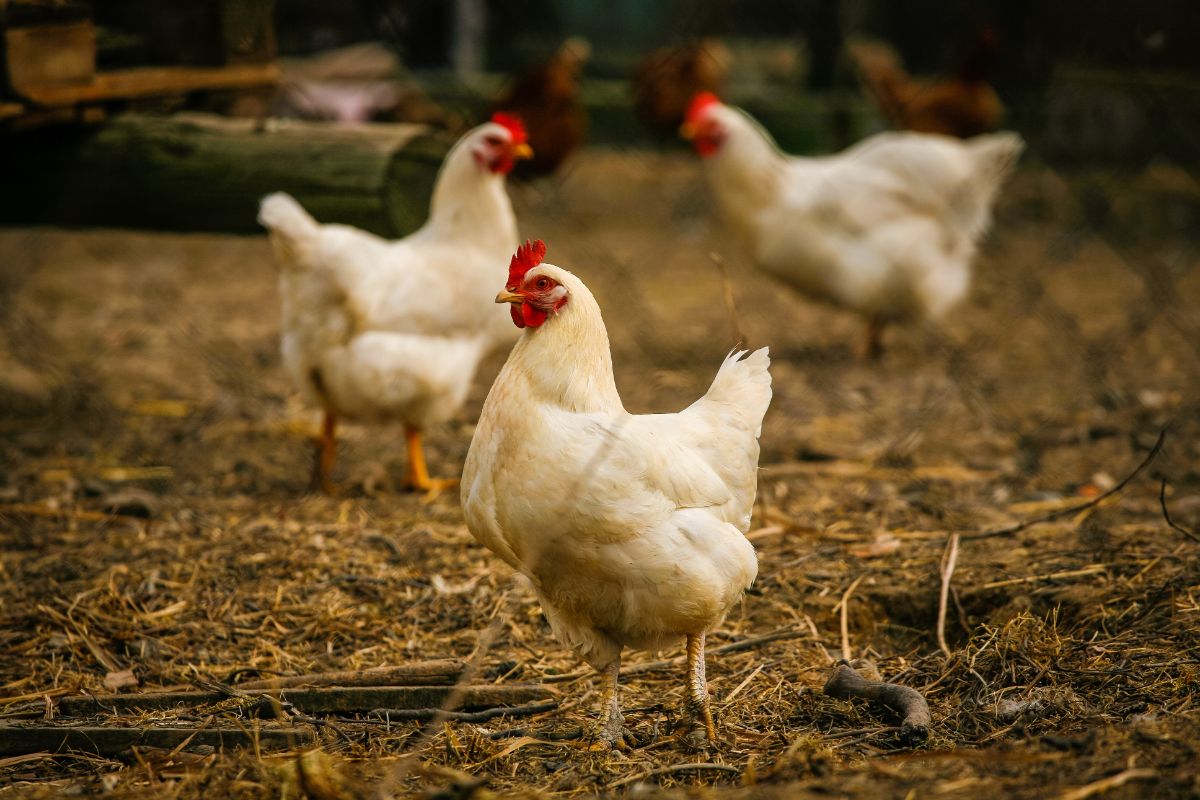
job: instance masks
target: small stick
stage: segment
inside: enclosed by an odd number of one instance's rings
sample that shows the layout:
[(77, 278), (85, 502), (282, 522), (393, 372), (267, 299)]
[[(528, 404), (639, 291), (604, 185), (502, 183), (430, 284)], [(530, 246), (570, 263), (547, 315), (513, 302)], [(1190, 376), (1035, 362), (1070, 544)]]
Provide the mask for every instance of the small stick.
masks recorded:
[(709, 257), (718, 268), (723, 286), (724, 300), (729, 317), (735, 346), (747, 346), (747, 341), (740, 324), (740, 317), (737, 309), (732, 286), (728, 276), (724, 260), (719, 253), (710, 252)]
[(1046, 580), (1058, 580), (1067, 578), (1082, 577), (1097, 574), (1106, 570), (1110, 566), (1105, 564), (1094, 564), (1079, 569), (1063, 571), (1047, 574), (995, 581), (983, 584), (976, 588), (985, 590), (1017, 585), (1040, 582)]
[(840, 605), (840, 625), (842, 656), (845, 661), (850, 661), (852, 657), (848, 628), (848, 603), (852, 594), (861, 580), (865, 577), (865, 573), (858, 576), (850, 585), (843, 594)]
[(838, 698), (861, 698), (875, 704), (884, 706), (902, 715), (900, 730), (901, 739), (910, 746), (927, 740), (929, 727), (932, 721), (927, 702), (921, 694), (909, 687), (891, 683), (867, 680), (846, 663), (842, 662), (835, 667), (825, 685), (823, 690), (826, 695)]
[(1155, 778), (1159, 775), (1155, 769), (1143, 768), (1131, 768), (1111, 776), (1063, 793), (1058, 800), (1082, 800), (1118, 787), (1122, 786), (1132, 780)]
[(1167, 487), (1167, 479), (1163, 478), (1161, 482), (1159, 497), (1160, 505), (1163, 517), (1169, 527), (1185, 536), (1195, 542), (1200, 543), (1200, 535), (1197, 534), (1178, 524), (1171, 519), (1166, 500), (1165, 495)]
[(943, 556), (941, 567), (941, 580), (937, 618), (936, 637), (939, 646), (948, 659), (953, 655), (945, 639), (945, 626), (951, 579), (954, 572), (958, 556), (959, 533), (952, 533), (949, 537), (946, 550)]
[(1037, 524), (1072, 515), (1096, 506), (1106, 499), (1118, 493), (1142, 472), (1157, 456), (1165, 441), (1166, 431), (1165, 427), (1160, 432), (1155, 443), (1147, 454), (1132, 472), (1110, 489), (1085, 502), (1053, 511), (1046, 514), (1001, 528), (962, 536), (966, 540), (975, 540), (1015, 534)]
[(554, 710), (559, 706), (555, 700), (516, 706), (491, 708), (475, 712), (455, 711), (445, 711), (439, 708), (397, 709), (380, 708), (371, 711), (370, 716), (388, 720), (429, 720), (436, 716), (446, 721), (471, 722), (485, 722), (501, 716), (518, 717), (530, 716)]

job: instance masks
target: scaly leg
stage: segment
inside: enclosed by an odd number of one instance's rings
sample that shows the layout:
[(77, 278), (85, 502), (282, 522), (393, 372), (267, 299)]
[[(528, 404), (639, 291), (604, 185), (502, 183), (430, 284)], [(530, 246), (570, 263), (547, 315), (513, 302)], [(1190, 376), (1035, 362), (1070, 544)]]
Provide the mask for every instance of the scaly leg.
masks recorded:
[(620, 710), (618, 694), (618, 683), (620, 663), (620, 655), (601, 671), (602, 689), (602, 703), (599, 720), (593, 729), (591, 738), (613, 747), (619, 747), (624, 743), (623, 730), (623, 716)]
[(404, 483), (405, 488), (416, 491), (421, 491), (425, 493), (425, 500), (430, 501), (437, 497), (445, 489), (454, 487), (459, 483), (459, 479), (434, 479), (429, 476), (423, 450), (421, 430), (406, 424), (405, 428), (408, 462), (408, 469)]
[(336, 490), (331, 478), (336, 455), (336, 416), (328, 410), (324, 411), (321, 433), (314, 441), (315, 447), (313, 468), (309, 486), (310, 493), (319, 491), (327, 495), (333, 495)]
[(876, 318), (872, 318), (868, 320), (866, 331), (859, 355), (862, 360), (877, 360), (883, 355), (883, 334), (886, 323)]
[(688, 710), (704, 725), (707, 738), (710, 743), (716, 743), (716, 731), (710, 707), (706, 678), (704, 647), (705, 634), (687, 634), (688, 690)]

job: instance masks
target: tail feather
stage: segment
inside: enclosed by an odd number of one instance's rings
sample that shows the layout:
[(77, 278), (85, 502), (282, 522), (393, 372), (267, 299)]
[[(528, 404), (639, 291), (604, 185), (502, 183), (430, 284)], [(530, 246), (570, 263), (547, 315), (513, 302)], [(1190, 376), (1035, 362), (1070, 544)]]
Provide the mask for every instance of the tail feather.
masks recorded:
[(705, 401), (721, 404), (734, 412), (742, 427), (754, 430), (755, 436), (759, 436), (762, 420), (772, 397), (771, 376), (769, 371), (770, 361), (768, 348), (763, 347), (746, 357), (746, 351), (735, 351), (730, 353), (722, 364), (708, 391), (704, 397)]
[(966, 141), (965, 145), (975, 154), (976, 171), (973, 179), (966, 183), (964, 195), (958, 204), (971, 237), (976, 237), (982, 234), (990, 224), (993, 201), (1000, 188), (1014, 169), (1025, 147), (1025, 142), (1019, 134), (1008, 130), (995, 133), (980, 135)]
[(284, 192), (276, 192), (265, 197), (261, 202), (257, 221), (269, 230), (274, 240), (292, 250), (315, 238), (320, 229), (320, 225), (294, 198)]

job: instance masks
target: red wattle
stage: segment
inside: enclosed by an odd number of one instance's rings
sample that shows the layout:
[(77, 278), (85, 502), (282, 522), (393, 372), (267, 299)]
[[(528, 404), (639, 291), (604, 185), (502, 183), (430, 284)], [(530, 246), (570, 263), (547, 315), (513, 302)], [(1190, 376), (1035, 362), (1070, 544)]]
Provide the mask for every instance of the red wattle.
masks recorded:
[(537, 308), (527, 302), (522, 304), (522, 312), (525, 325), (529, 327), (539, 327), (547, 318), (547, 312)]
[(519, 328), (525, 328), (525, 323), (521, 311), (517, 305), (510, 305), (510, 314), (515, 325)]

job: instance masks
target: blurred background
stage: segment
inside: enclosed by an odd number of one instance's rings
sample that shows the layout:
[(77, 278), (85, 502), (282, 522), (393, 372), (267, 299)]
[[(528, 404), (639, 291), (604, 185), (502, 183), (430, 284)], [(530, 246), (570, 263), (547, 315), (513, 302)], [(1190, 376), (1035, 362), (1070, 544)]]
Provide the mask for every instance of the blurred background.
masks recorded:
[[(620, 392), (631, 412), (679, 410), (705, 390), (719, 361), (737, 342), (772, 348), (775, 397), (763, 429), (759, 591), (722, 629), (741, 636), (807, 621), (814, 637), (766, 651), (780, 677), (770, 711), (810, 729), (833, 712), (787, 693), (818, 680), (837, 634), (837, 598), (858, 586), (849, 632), (887, 668), (945, 690), (946, 746), (984, 746), (1010, 735), (1010, 723), (979, 715), (992, 701), (967, 670), (909, 656), (933, 651), (929, 633), (945, 531), (976, 531), (1090, 499), (1115, 486), (1168, 430), (1163, 450), (1121, 500), (1015, 538), (985, 539), (963, 548), (950, 639), (984, 649), (1003, 628), (993, 652), (1022, 653), (1031, 630), (1072, 654), (1079, 696), (1135, 697), (1104, 720), (1194, 705), (1195, 685), (1162, 665), (1196, 649), (1195, 562), (1160, 518), (1159, 480), (1177, 524), (1200, 526), (1200, 14), (1190, 0), (796, 0), (347, 0), (0, 0), (0, 644), (0, 683), (14, 693), (99, 687), (102, 675), (132, 667), (144, 686), (164, 686), (245, 664), (289, 674), (471, 652), (508, 578), (466, 533), (453, 491), (427, 506), (398, 490), (405, 461), (401, 433), (382, 426), (347, 426), (338, 460), (338, 498), (304, 496), (316, 410), (305, 407), (280, 368), (278, 272), (255, 215), (261, 196), (288, 190), (318, 219), (402, 237), (424, 221), (436, 169), (457, 137), (501, 107), (524, 117), (538, 158), (507, 181), (521, 236), (547, 240), (550, 262), (572, 269), (591, 286), (606, 313)], [(857, 317), (804, 299), (759, 272), (715, 212), (699, 158), (676, 135), (686, 103), (701, 89), (749, 111), (790, 154), (823, 157), (887, 129), (909, 129), (961, 136), (1015, 129), (1029, 145), (999, 196), (966, 299), (937, 324), (897, 326), (879, 363), (854, 358)], [(1068, 742), (1067, 778), (1014, 767), (1005, 779), (1036, 797), (1057, 781), (1085, 784), (1087, 765), (1167, 758), (1166, 735), (1122, 738), (1112, 758)], [(496, 643), (533, 675), (573, 669), (526, 598)], [(432, 472), (458, 475), (484, 397), (505, 354), (481, 368), (464, 410), (428, 439)], [(575, 765), (555, 773), (508, 751), (489, 761), (495, 783), (572, 790), (600, 779)], [(986, 673), (988, 681), (1040, 680), (1047, 670), (1014, 657)], [(1070, 728), (1083, 702), (1071, 701), (1028, 729)], [(428, 758), (463, 767), (445, 738), (431, 738)], [(710, 665), (720, 692), (738, 685), (728, 661)], [(647, 707), (662, 700), (648, 680), (629, 690)], [(777, 724), (751, 705), (749, 730)], [(1092, 663), (1104, 647), (1136, 661)], [(505, 745), (476, 736), (480, 760)], [(1195, 776), (1184, 754), (1177, 767), (1182, 787)], [(738, 755), (740, 766), (788, 743)]]

